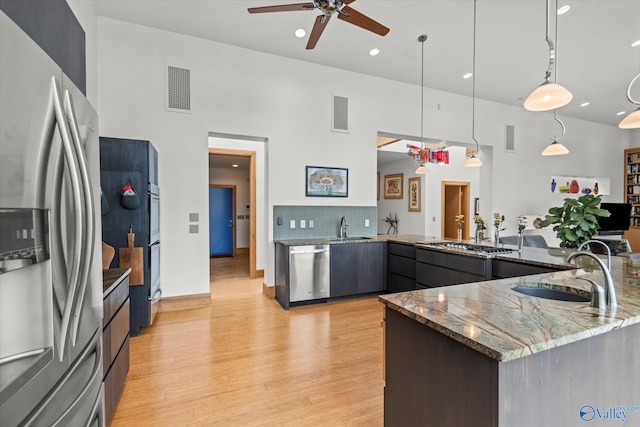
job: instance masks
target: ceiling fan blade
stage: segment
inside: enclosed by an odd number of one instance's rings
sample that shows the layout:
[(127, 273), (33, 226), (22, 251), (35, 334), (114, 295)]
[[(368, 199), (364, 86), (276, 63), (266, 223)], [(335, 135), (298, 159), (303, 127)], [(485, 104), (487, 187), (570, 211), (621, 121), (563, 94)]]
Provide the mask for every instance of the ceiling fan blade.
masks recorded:
[(282, 5), (268, 6), (260, 7), (248, 8), (248, 13), (261, 13), (274, 12), (291, 11), (308, 10), (312, 10), (316, 8), (313, 2), (308, 2), (304, 3)]
[(331, 15), (319, 15), (316, 19), (307, 44), (306, 49), (313, 49), (316, 45), (318, 41), (330, 19)]
[(344, 6), (341, 10), (341, 12), (346, 12), (348, 16), (342, 13), (338, 13), (338, 18), (345, 21), (380, 35), (383, 36), (389, 32), (389, 28), (388, 28), (348, 6)]

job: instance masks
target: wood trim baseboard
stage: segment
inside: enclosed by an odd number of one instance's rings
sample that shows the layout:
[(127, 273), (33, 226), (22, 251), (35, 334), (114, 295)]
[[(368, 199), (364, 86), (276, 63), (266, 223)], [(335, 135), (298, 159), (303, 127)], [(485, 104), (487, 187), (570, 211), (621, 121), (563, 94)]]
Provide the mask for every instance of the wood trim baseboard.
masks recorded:
[(263, 282), (263, 293), (267, 298), (271, 299), (275, 299), (275, 286), (269, 286)]
[(236, 248), (236, 254), (249, 254), (249, 247), (243, 247), (241, 248)]
[(257, 279), (258, 278), (264, 278), (264, 269), (258, 269), (260, 270), (256, 270)]
[(187, 309), (204, 307), (212, 305), (211, 295), (207, 293), (205, 294), (198, 294), (161, 298), (159, 312), (163, 312)]

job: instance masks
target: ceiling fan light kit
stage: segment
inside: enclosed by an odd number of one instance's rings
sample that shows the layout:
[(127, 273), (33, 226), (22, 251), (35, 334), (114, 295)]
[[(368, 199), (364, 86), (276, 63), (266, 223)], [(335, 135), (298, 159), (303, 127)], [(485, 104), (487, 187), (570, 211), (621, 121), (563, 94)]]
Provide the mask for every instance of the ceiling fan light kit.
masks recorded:
[(263, 13), (293, 11), (318, 10), (322, 13), (317, 16), (306, 46), (308, 50), (314, 48), (333, 14), (337, 13), (339, 19), (382, 36), (386, 35), (390, 29), (347, 5), (356, 0), (313, 0), (313, 2), (269, 6), (249, 8), (248, 12), (252, 14), (257, 13)]
[[(557, 83), (557, 66), (556, 69), (556, 83), (549, 80), (552, 74), (554, 62), (558, 57), (557, 49), (554, 51), (554, 45), (549, 35), (550, 11), (550, 0), (546, 1), (546, 41), (549, 47), (549, 65), (545, 75), (545, 81), (528, 96), (524, 103), (524, 108), (530, 111), (547, 111), (559, 108), (566, 105), (572, 100), (573, 96), (571, 92)], [(556, 35), (556, 43), (557, 41), (557, 14), (555, 21)], [(557, 0), (556, 1), (556, 11), (557, 9)]]

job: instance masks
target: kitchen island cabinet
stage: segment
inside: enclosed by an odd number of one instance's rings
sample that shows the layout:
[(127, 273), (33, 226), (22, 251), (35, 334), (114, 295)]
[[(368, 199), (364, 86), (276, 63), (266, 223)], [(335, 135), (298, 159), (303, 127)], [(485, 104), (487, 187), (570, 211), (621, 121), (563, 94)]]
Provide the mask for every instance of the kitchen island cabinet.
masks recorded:
[[(627, 425), (640, 425), (640, 389), (636, 386), (640, 373), (640, 287), (637, 279), (640, 268), (631, 260), (614, 257), (612, 270), (619, 302), (617, 309), (598, 310), (587, 303), (555, 301), (520, 294), (510, 289), (522, 282), (537, 280), (588, 290), (591, 284), (581, 278), (591, 278), (602, 284), (603, 276), (599, 270), (593, 271), (588, 267), (519, 278), (503, 279), (379, 296), (385, 307), (385, 387), (384, 393), (385, 425), (484, 426), (569, 426), (594, 421), (593, 425), (604, 425), (606, 414), (625, 419)], [(529, 255), (552, 267), (551, 255), (546, 251)], [(557, 257), (556, 267), (567, 268), (561, 257)]]
[(387, 290), (390, 292), (402, 292), (416, 289), (416, 247), (412, 244), (408, 244), (392, 242), (387, 242)]
[(485, 256), (475, 256), (467, 254), (451, 253), (441, 251), (422, 248), (416, 248), (416, 288), (421, 289), (453, 285), (481, 281), (491, 277), (492, 259)]

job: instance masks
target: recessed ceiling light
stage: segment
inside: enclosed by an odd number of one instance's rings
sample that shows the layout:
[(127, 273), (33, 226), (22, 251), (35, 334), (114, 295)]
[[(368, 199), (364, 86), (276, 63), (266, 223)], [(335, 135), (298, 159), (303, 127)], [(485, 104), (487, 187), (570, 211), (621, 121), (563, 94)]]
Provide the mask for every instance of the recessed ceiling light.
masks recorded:
[(465, 79), (468, 79), (472, 77), (474, 75), (471, 73), (467, 73), (462, 76), (464, 80)]
[(306, 33), (307, 32), (303, 29), (296, 29), (294, 33), (297, 38), (301, 38), (305, 37)]
[(379, 54), (380, 52), (381, 51), (377, 48), (373, 48), (369, 51), (369, 55), (371, 56), (375, 56)]
[(562, 15), (566, 13), (570, 10), (571, 6), (569, 5), (563, 5), (557, 10), (557, 14), (560, 15)]
[(580, 103), (580, 107), (585, 107), (591, 104), (589, 103), (591, 102), (585, 102), (581, 104)]
[(631, 44), (631, 47), (635, 47), (640, 46), (640, 39), (638, 40), (637, 40)]
[(232, 164), (233, 169), (234, 168), (238, 168), (240, 166), (237, 164)]
[(615, 114), (618, 116), (620, 116), (625, 114), (627, 112), (625, 111), (621, 111)]

